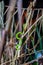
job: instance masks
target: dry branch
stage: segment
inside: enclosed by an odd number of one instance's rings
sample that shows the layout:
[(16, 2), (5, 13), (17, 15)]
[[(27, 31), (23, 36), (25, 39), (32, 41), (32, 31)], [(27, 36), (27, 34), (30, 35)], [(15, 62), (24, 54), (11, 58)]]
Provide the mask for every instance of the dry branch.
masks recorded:
[(16, 3), (16, 0), (10, 0), (9, 5), (11, 6), (7, 13), (7, 18), (6, 16), (7, 22), (6, 20), (7, 23), (5, 29), (3, 31), (2, 39), (0, 43), (0, 59), (1, 61), (2, 52), (3, 54), (3, 49), (5, 45), (6, 41), (6, 35), (8, 34), (11, 27), (12, 21), (12, 16), (14, 12), (14, 8)]

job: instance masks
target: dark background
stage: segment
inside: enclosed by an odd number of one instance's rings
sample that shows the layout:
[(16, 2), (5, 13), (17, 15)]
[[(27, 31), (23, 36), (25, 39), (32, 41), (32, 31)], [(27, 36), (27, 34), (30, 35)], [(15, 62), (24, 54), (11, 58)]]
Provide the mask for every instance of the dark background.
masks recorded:
[[(43, 8), (43, 0), (36, 0), (36, 3), (35, 8)], [(22, 0), (23, 2), (23, 7), (26, 8), (27, 8), (30, 2), (30, 1), (34, 1), (32, 0)], [(4, 4), (7, 5), (8, 5), (10, 0), (4, 0)], [(17, 13), (15, 16), (15, 20), (17, 21), (18, 20), (17, 17)], [(4, 17), (4, 23), (6, 20), (6, 14)], [(37, 13), (35, 10), (35, 15)], [(5, 7), (4, 12), (6, 9)], [(0, 0), (0, 1), (1, 1), (2, 0)]]
[[(43, 8), (43, 0), (37, 0), (36, 5), (35, 7), (38, 8)], [(23, 7), (28, 7), (28, 5), (30, 1), (31, 0), (23, 0)], [(4, 0), (6, 6), (7, 4), (8, 6), (9, 0)]]

